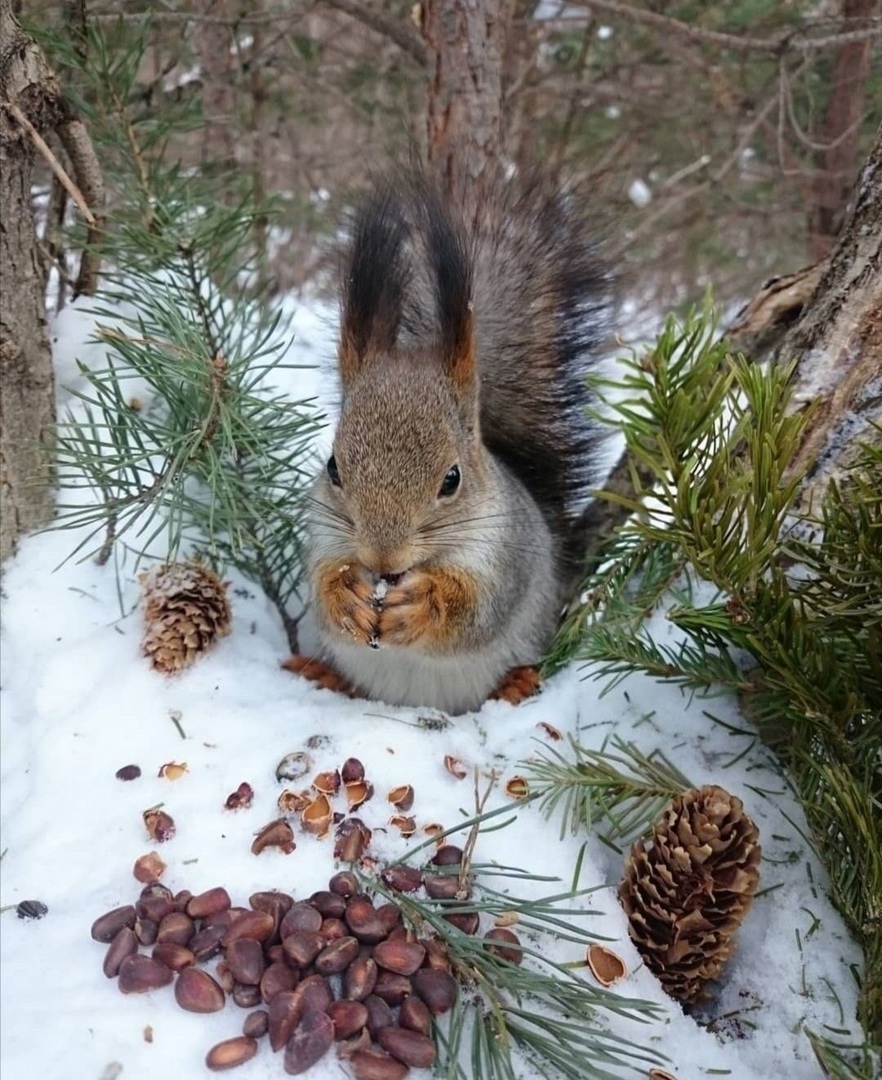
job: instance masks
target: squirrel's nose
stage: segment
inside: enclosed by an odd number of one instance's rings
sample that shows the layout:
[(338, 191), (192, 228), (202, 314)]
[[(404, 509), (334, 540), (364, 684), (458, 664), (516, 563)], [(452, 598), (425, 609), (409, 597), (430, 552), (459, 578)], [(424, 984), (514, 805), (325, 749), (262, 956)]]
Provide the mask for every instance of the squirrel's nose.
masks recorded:
[(404, 575), (411, 566), (412, 560), (409, 552), (402, 550), (396, 550), (388, 551), (359, 546), (357, 553), (359, 562), (371, 573), (382, 578), (399, 578)]

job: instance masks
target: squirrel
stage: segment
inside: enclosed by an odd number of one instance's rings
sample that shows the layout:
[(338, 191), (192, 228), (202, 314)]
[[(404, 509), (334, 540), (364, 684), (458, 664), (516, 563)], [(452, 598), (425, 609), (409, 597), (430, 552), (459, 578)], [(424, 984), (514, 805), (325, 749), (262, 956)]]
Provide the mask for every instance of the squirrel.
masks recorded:
[(606, 337), (609, 277), (573, 198), (538, 179), (522, 186), (500, 179), (470, 209), (452, 204), (421, 172), (379, 181), (356, 210), (342, 266), (338, 360), (343, 399), (332, 451), (310, 491), (307, 528), (307, 566), (320, 644), (319, 656), (294, 656), (283, 665), (325, 686), (393, 704), (429, 706), (454, 715), (476, 709), (492, 695), (515, 703), (538, 690), (537, 662), (549, 645), (581, 571), (578, 504), (588, 495), (597, 436), (586, 378)]

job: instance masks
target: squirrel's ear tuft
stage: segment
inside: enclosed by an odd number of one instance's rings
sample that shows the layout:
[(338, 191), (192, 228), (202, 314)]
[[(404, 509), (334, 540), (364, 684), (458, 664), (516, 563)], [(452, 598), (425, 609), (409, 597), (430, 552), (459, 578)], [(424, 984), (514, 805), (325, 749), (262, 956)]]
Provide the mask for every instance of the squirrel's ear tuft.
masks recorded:
[(469, 391), (473, 389), (476, 376), (476, 361), (472, 307), (473, 267), (465, 230), (439, 198), (427, 195), (424, 208), (427, 248), (433, 274), (435, 297), (443, 358), (449, 374), (458, 388)]
[(409, 230), (401, 209), (401, 199), (396, 197), (390, 184), (384, 184), (377, 187), (357, 208), (352, 223), (351, 240), (341, 266), (341, 326), (339, 352), (339, 365), (344, 388), (358, 374), (365, 362), (378, 353), (388, 352), (394, 347), (402, 317), (407, 275), (403, 251)]

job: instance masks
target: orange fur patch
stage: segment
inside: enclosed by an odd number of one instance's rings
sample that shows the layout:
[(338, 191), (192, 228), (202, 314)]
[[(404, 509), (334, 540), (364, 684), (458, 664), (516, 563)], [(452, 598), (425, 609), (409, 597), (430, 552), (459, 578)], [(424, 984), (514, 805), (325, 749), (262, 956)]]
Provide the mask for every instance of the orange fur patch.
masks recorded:
[(378, 623), (378, 638), (381, 643), (397, 645), (426, 644), (453, 644), (466, 628), (477, 606), (479, 589), (476, 580), (464, 570), (438, 569), (410, 571), (401, 584), (390, 589), (383, 600)]
[(356, 690), (349, 682), (332, 667), (323, 661), (303, 655), (294, 655), (280, 665), (285, 669), (315, 683), (320, 687), (352, 697), (356, 696)]
[(378, 611), (373, 595), (373, 585), (360, 574), (357, 564), (338, 559), (324, 561), (319, 567), (316, 594), (327, 624), (359, 644), (367, 644), (376, 638), (378, 625)]
[(518, 666), (509, 670), (497, 688), (490, 696), (488, 700), (502, 700), (514, 705), (534, 696), (539, 692), (541, 685), (541, 680), (538, 669), (534, 666)]

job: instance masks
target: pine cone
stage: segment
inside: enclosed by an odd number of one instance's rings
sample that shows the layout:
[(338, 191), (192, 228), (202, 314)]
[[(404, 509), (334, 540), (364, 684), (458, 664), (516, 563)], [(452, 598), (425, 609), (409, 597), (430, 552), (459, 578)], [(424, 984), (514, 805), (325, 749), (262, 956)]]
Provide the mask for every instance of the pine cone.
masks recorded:
[(177, 671), (189, 665), (218, 638), (229, 634), (231, 626), (231, 612), (226, 593), (226, 586), (212, 571), (191, 562), (160, 565), (141, 575), (146, 627), (142, 648), (155, 669), (168, 673)]
[(707, 786), (684, 793), (669, 805), (647, 842), (637, 840), (627, 860), (624, 879), (619, 889), (619, 899), (628, 916), (630, 936), (667, 993), (681, 1002), (694, 1002), (706, 995), (706, 984), (718, 976), (730, 954), (734, 934), (750, 906), (759, 878), (760, 849), (757, 828), (744, 811), (741, 801), (718, 786)]

